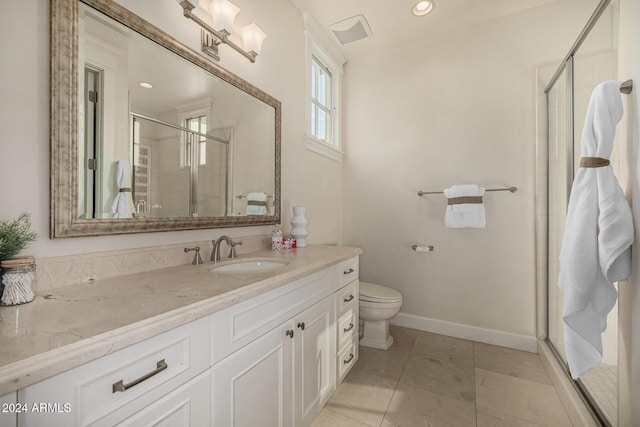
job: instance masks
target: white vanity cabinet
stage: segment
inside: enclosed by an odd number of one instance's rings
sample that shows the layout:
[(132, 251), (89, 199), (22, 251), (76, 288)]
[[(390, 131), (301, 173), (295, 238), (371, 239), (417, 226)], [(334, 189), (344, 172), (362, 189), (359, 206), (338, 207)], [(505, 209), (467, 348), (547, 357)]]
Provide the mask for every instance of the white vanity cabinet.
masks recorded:
[(293, 341), (285, 334), (292, 329), (292, 322), (286, 322), (212, 367), (212, 425), (221, 426), (293, 426)]
[[(62, 373), (3, 397), (3, 401), (27, 405), (31, 409), (16, 416), (0, 418), (0, 427), (149, 426), (291, 427), (309, 426), (358, 357), (358, 256), (299, 278), (284, 285), (261, 283), (272, 288), (212, 314)], [(243, 291), (252, 292), (251, 284)]]
[(335, 341), (335, 322), (334, 297), (330, 295), (298, 316), (294, 323), (298, 329), (294, 339), (296, 359), (294, 376), (295, 380), (294, 393), (296, 420), (302, 420), (300, 426), (308, 426), (332, 394), (335, 388), (335, 356), (336, 352)]
[(337, 265), (335, 269), (336, 277), (335, 283), (337, 284), (338, 288), (335, 293), (335, 300), (337, 324), (337, 332), (336, 336), (337, 340), (336, 374), (337, 376), (336, 383), (339, 384), (357, 361), (359, 356), (359, 314), (358, 310), (359, 288), (359, 257), (354, 257)]
[[(226, 309), (211, 316), (213, 340), (212, 356), (214, 364), (212, 368), (212, 424), (223, 426), (308, 426), (335, 389), (335, 319), (333, 291), (333, 268), (329, 268), (262, 295)], [(254, 336), (258, 337), (244, 346), (239, 344)]]
[[(156, 336), (20, 390), (18, 394), (18, 402), (27, 405), (28, 410), (19, 415), (20, 427), (114, 426), (147, 410), (152, 404), (168, 395), (209, 368), (209, 323), (206, 317)], [(202, 418), (199, 423), (186, 425), (208, 425), (210, 420), (208, 386), (204, 409), (199, 401), (191, 400), (188, 410), (197, 418)], [(160, 408), (164, 411), (170, 408)], [(160, 412), (154, 415), (164, 415)]]

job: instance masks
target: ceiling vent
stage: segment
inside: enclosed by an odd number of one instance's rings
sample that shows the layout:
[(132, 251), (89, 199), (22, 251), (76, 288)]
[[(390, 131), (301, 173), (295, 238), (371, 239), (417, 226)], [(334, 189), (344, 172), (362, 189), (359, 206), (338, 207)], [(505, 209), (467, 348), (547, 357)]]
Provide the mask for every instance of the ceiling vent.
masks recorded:
[(371, 36), (371, 29), (366, 19), (363, 15), (357, 15), (331, 25), (330, 24), (329, 28), (337, 39), (342, 45), (345, 45)]

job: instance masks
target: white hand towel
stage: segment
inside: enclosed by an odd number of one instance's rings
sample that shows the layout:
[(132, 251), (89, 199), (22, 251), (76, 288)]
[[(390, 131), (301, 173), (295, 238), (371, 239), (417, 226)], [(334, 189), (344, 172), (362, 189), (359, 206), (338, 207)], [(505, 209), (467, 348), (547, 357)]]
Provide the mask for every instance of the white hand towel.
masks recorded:
[[(445, 214), (445, 225), (449, 228), (484, 228), (486, 225), (485, 208), (483, 203), (464, 203), (460, 204), (448, 205)], [(457, 185), (444, 190), (444, 194), (447, 199), (462, 197), (480, 197), (484, 195), (485, 189), (476, 185)]]
[(111, 209), (112, 214), (114, 214), (114, 218), (132, 218), (134, 209), (131, 191), (131, 174), (132, 170), (130, 162), (127, 160), (117, 160), (116, 184), (119, 190), (114, 199)]
[[(582, 167), (577, 171), (571, 192), (565, 230), (560, 257), (560, 272), (557, 285), (564, 290), (563, 318), (564, 322), (565, 348), (570, 371), (574, 379), (600, 364), (602, 356), (601, 334), (606, 328), (607, 315), (616, 303), (617, 293), (612, 283), (627, 278), (631, 271), (630, 246), (633, 242), (634, 234), (631, 210), (615, 177), (611, 166), (596, 167)], [(616, 126), (622, 117), (622, 104), (619, 90), (620, 82), (607, 81), (594, 88), (587, 112), (582, 138), (582, 157), (610, 158)]]
[(247, 200), (246, 215), (266, 215), (267, 211), (266, 202), (268, 195), (262, 192), (252, 192), (247, 195)]

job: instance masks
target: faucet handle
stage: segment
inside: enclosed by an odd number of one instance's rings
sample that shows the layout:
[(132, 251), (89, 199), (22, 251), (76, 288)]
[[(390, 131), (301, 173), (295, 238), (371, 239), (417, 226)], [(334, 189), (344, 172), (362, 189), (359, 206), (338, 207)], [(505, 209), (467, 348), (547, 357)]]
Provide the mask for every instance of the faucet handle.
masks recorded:
[(238, 256), (237, 255), (235, 247), (237, 245), (242, 245), (243, 243), (244, 242), (240, 241), (235, 242), (231, 240), (229, 243), (228, 241), (228, 243), (230, 247), (230, 251), (228, 257), (229, 258), (234, 259)]
[(194, 260), (193, 258), (192, 264), (194, 265), (198, 265), (203, 264), (203, 262), (199, 252), (200, 252), (200, 248), (201, 247), (198, 246), (191, 248), (184, 248), (184, 252), (186, 253), (191, 251), (195, 251)]

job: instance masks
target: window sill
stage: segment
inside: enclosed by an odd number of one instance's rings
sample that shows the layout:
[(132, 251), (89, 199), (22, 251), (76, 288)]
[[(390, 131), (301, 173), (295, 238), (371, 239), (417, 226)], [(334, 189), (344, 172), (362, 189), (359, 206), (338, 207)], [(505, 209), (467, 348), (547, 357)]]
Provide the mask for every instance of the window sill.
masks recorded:
[(338, 150), (334, 147), (329, 144), (309, 135), (305, 135), (305, 144), (306, 148), (317, 153), (325, 156), (339, 162), (343, 160), (344, 153)]

